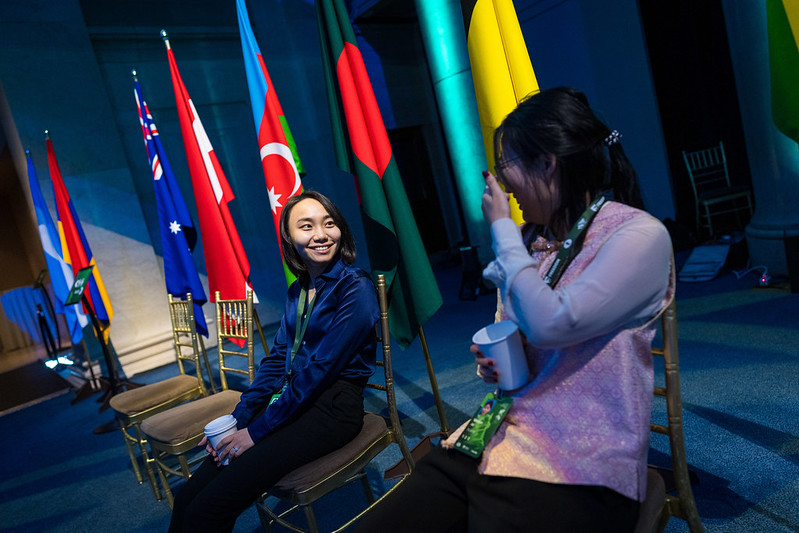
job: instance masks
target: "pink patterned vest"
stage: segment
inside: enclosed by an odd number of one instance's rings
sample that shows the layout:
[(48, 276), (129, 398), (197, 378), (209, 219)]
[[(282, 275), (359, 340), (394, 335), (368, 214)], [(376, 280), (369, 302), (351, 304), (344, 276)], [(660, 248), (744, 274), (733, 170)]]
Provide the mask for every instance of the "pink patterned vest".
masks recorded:
[[(553, 483), (606, 486), (634, 500), (643, 501), (646, 493), (647, 456), (650, 434), (649, 428), (653, 386), (651, 343), (656, 331), (656, 321), (652, 319), (644, 324), (633, 324), (577, 345), (555, 350), (530, 350), (527, 355), (534, 380), (514, 394), (514, 404), (500, 427), (485, 449), (479, 469), (482, 474), (524, 478)], [(593, 259), (601, 247), (620, 225), (637, 217), (649, 217), (648, 213), (610, 201), (602, 208), (589, 228), (582, 250), (568, 267), (557, 286), (565, 286), (575, 280)], [(554, 252), (534, 252), (540, 261), (539, 268), (542, 277), (556, 256)], [(674, 271), (661, 310), (667, 306), (674, 294)], [(442, 445), (450, 447), (464, 429), (465, 423)]]

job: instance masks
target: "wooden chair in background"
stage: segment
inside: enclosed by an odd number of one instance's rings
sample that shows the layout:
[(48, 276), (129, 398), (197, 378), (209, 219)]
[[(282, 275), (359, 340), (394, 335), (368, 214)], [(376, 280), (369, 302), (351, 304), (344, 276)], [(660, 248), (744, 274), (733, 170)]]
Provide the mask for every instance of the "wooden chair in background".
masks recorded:
[(668, 435), (672, 468), (669, 474), (673, 475), (675, 487), (672, 494), (668, 492), (663, 478), (658, 469), (650, 465), (648, 472), (648, 482), (646, 498), (641, 507), (636, 533), (662, 533), (671, 515), (687, 521), (691, 533), (703, 533), (704, 529), (699, 516), (692, 490), (690, 476), (687, 465), (683, 428), (679, 367), (678, 336), (675, 300), (662, 313), (661, 321), (663, 348), (653, 348), (653, 355), (663, 357), (665, 368), (665, 383), (663, 387), (655, 386), (654, 393), (656, 397), (665, 398), (668, 419), (666, 425), (651, 423), (651, 429), (653, 433)]
[[(690, 152), (682, 151), (683, 157), (691, 184), (695, 199), (696, 225), (697, 231), (705, 229), (712, 238), (716, 229), (713, 224), (713, 219), (726, 214), (734, 214), (739, 217), (744, 210), (751, 217), (753, 210), (751, 190), (745, 186), (731, 186), (723, 142), (719, 142), (718, 146)], [(742, 228), (745, 221), (739, 220), (739, 224)]]
[[(168, 296), (174, 343), (179, 374), (164, 380), (118, 393), (110, 399), (110, 405), (120, 423), (125, 445), (135, 474), (139, 483), (143, 483), (143, 478), (136, 455), (137, 448), (143, 460), (143, 465), (156, 498), (161, 499), (153, 468), (148, 456), (146, 436), (141, 431), (141, 423), (148, 418), (191, 400), (206, 396), (208, 392), (204, 380), (200, 362), (203, 357), (210, 385), (214, 388), (211, 371), (202, 337), (197, 335), (192, 295), (188, 294), (186, 300), (174, 299), (172, 295)], [(187, 374), (183, 362), (192, 362), (195, 375)]]
[[(388, 321), (388, 308), (384, 275), (379, 275), (377, 284), (380, 313), (379, 335), (383, 359), (376, 364), (383, 369), (383, 384), (370, 382), (367, 387), (382, 391), (385, 395), (390, 426), (380, 415), (369, 412), (365, 412), (363, 428), (358, 436), (342, 448), (297, 469), (283, 477), (275, 486), (260, 497), (256, 504), (264, 529), (269, 532), (274, 522), (293, 531), (319, 532), (312, 505), (319, 498), (341, 487), (357, 480), (361, 481), (369, 503), (365, 509), (334, 531), (341, 531), (354, 523), (397, 487), (410, 473), (405, 475), (376, 501), (373, 495), (366, 474), (366, 468), (374, 458), (393, 443), (397, 444), (405, 462), (412, 470), (414, 463), (400, 424), (394, 391), (394, 384)], [(306, 530), (288, 520), (290, 513), (303, 509), (308, 526)], [(292, 506), (287, 510), (279, 513), (268, 505), (267, 500), (271, 495)]]
[[(216, 295), (217, 347), (222, 391), (170, 409), (148, 418), (140, 426), (150, 445), (151, 453), (150, 461), (155, 463), (159, 478), (170, 506), (174, 505), (169, 480), (174, 477), (189, 479), (193, 468), (208, 455), (197, 447), (204, 434), (204, 426), (213, 419), (231, 413), (239, 401), (241, 392), (231, 389), (228, 382), (228, 374), (246, 375), (249, 384), (254, 378), (253, 328), (257, 326), (253, 306), (253, 292), (249, 289), (245, 300), (222, 300), (217, 290)], [(232, 359), (246, 359), (246, 370), (231, 364)], [(228, 348), (230, 342), (243, 344), (242, 348)], [(268, 354), (267, 345), (264, 352)], [(156, 498), (161, 499), (159, 492)]]

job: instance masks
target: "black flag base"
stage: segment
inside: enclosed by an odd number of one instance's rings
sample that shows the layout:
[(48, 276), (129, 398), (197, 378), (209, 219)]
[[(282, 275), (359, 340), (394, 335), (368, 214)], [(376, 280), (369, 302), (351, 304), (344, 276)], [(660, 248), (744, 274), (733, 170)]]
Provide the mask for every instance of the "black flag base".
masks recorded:
[(101, 397), (97, 399), (97, 403), (101, 403), (98, 413), (107, 410), (110, 406), (110, 399), (116, 394), (143, 386), (143, 384), (132, 382), (126, 379), (117, 378), (112, 380), (103, 376), (99, 377), (100, 389), (103, 393)]
[(102, 434), (112, 432), (119, 430), (121, 426), (117, 418), (115, 416), (113, 419), (106, 423), (99, 426), (93, 430), (93, 434)]
[(92, 382), (87, 380), (81, 387), (77, 389), (75, 393), (75, 397), (71, 400), (70, 404), (74, 405), (88, 398), (96, 393), (102, 390), (93, 386)]
[[(120, 380), (119, 378), (111, 380), (102, 375), (99, 379), (100, 387), (104, 394), (96, 401), (102, 404), (97, 412), (102, 412), (106, 410), (110, 407), (110, 399), (117, 393), (143, 386), (143, 384), (135, 383), (125, 379)], [(93, 430), (93, 434), (102, 434), (118, 430), (121, 426), (117, 418), (115, 416), (112, 420), (99, 426)]]

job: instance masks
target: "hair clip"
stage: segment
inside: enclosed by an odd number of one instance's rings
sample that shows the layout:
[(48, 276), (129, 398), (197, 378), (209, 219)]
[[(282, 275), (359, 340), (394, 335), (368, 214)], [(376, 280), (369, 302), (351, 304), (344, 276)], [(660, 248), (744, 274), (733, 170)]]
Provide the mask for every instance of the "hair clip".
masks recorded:
[(619, 142), (621, 135), (617, 130), (612, 130), (610, 134), (603, 141), (606, 146), (609, 147)]

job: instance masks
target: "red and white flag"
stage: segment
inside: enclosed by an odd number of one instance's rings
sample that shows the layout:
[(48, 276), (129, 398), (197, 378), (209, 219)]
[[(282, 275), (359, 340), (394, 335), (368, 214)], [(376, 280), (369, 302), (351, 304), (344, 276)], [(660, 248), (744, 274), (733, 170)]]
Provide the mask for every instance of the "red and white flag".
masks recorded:
[(246, 299), (246, 290), (252, 288), (249, 278), (250, 266), (228, 207), (234, 196), (193, 103), (180, 76), (170, 44), (164, 35), (184, 145), (195, 196), (206, 264), (211, 301), (215, 301), (215, 292), (219, 291), (222, 299)]

